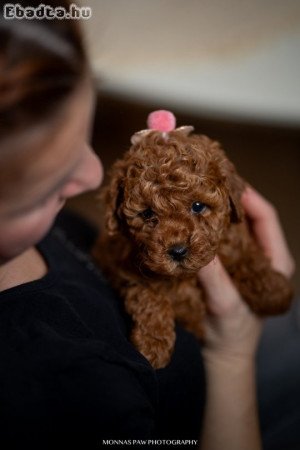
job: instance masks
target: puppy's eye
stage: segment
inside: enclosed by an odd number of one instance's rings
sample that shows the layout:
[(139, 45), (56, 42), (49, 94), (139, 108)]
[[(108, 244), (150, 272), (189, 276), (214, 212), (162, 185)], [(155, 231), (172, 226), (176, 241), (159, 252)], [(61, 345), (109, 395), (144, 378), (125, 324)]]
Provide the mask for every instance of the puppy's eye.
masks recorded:
[(197, 202), (199, 201), (195, 202), (194, 202), (191, 207), (191, 211), (195, 214), (200, 214), (204, 212), (207, 208), (207, 205), (201, 202)]
[(154, 217), (155, 213), (154, 212), (151, 208), (148, 208), (146, 209), (140, 213), (140, 215), (144, 220), (148, 220)]

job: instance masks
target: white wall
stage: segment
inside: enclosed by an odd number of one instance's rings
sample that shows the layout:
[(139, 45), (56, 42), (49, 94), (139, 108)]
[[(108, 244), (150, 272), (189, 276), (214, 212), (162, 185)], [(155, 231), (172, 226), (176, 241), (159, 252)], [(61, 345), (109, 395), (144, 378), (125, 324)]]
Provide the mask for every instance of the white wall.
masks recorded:
[(141, 99), (160, 101), (162, 105), (197, 113), (202, 112), (217, 116), (260, 120), (266, 122), (300, 125), (300, 0), (99, 0), (81, 0), (81, 4), (92, 7), (93, 17), (85, 23), (91, 57), (96, 72), (102, 78), (102, 89)]

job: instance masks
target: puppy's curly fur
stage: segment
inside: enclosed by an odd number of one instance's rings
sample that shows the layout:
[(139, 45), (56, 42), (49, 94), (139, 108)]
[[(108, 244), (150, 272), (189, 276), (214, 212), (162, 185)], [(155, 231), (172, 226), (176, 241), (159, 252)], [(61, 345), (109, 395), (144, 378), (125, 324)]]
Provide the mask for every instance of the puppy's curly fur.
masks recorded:
[(175, 342), (175, 320), (199, 338), (203, 337), (203, 316), (205, 312), (204, 293), (197, 278), (197, 271), (208, 263), (218, 254), (244, 300), (255, 313), (262, 316), (283, 313), (288, 309), (292, 295), (291, 287), (285, 277), (271, 268), (270, 263), (252, 237), (239, 200), (246, 184), (226, 156), (219, 143), (204, 136), (174, 130), (169, 133), (167, 139), (159, 132), (153, 130), (133, 144), (122, 160), (118, 160), (112, 167), (110, 181), (103, 192), (106, 226), (93, 251), (94, 256), (125, 302), (125, 307), (133, 321), (131, 340), (136, 347), (150, 362), (155, 369), (165, 367), (170, 360)]

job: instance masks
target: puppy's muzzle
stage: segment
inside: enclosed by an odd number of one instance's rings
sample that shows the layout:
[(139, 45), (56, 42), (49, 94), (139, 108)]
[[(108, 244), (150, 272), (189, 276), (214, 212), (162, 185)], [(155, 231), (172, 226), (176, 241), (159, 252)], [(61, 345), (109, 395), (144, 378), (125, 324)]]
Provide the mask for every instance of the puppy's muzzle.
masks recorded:
[(183, 260), (186, 256), (188, 252), (188, 250), (186, 246), (182, 245), (178, 244), (180, 245), (175, 245), (169, 248), (168, 253), (174, 261), (178, 261), (179, 262)]

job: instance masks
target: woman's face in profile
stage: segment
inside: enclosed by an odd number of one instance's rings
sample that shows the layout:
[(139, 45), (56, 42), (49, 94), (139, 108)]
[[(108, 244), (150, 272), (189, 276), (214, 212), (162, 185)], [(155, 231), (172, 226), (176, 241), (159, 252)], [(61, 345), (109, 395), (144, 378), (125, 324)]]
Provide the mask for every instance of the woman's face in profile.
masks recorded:
[[(88, 190), (96, 189), (102, 181), (103, 173), (101, 162), (89, 145), (89, 133), (93, 112), (93, 94), (90, 85), (86, 84), (74, 93), (68, 105), (68, 110), (65, 120), (57, 131), (47, 141), (46, 145), (37, 144), (34, 156), (24, 168), (21, 179), (7, 188), (7, 196), (0, 201), (0, 264), (13, 258), (40, 241), (50, 228), (57, 214), (67, 199)], [(19, 164), (15, 159), (13, 165)]]

